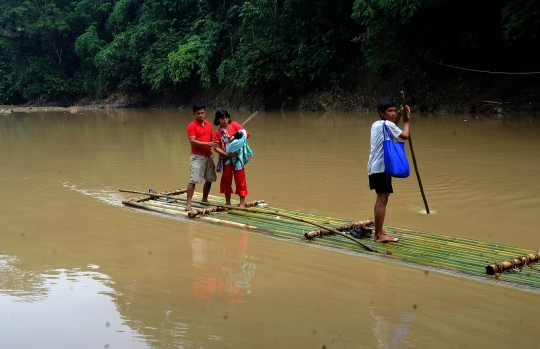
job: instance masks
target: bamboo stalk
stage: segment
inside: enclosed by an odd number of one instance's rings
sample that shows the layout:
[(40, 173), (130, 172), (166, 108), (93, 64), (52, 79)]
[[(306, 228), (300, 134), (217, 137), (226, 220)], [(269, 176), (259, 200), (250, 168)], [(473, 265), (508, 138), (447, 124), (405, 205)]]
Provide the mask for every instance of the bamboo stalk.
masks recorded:
[[(448, 245), (448, 246), (437, 244), (437, 241), (430, 241), (431, 245), (424, 248), (420, 245), (416, 246), (416, 253), (413, 253), (413, 259), (417, 261), (421, 261), (427, 258), (430, 260), (438, 254), (444, 253), (449, 259), (449, 256), (454, 256), (456, 251), (450, 248), (452, 246)], [(275, 227), (277, 222), (282, 223), (277, 226), (282, 226), (289, 230), (293, 229), (301, 231), (302, 229), (297, 226), (291, 226), (291, 221), (284, 225), (284, 220), (277, 220), (271, 217), (267, 219), (263, 218), (264, 217), (255, 218), (252, 213), (239, 211), (235, 213), (249, 218), (251, 220), (258, 220), (265, 221)], [(165, 207), (170, 206), (170, 203), (159, 203), (153, 202), (154, 205), (159, 205)], [(462, 263), (464, 262), (463, 256), (459, 254), (456, 258)], [(483, 256), (479, 256), (480, 260), (476, 264), (481, 264), (485, 258)], [(403, 251), (395, 251), (396, 254), (403, 254)], [(458, 244), (455, 244), (457, 249), (462, 247)], [(297, 239), (301, 234), (297, 234)], [(435, 246), (431, 246), (434, 242)], [(438, 261), (439, 265), (442, 261)]]
[[(207, 222), (238, 228), (248, 229), (255, 230), (262, 230), (266, 232), (268, 229), (258, 227), (243, 223), (232, 222), (224, 220), (211, 217), (201, 217), (200, 219)], [(162, 208), (153, 207), (149, 205), (142, 204), (134, 201), (129, 201), (125, 200), (121, 202), (124, 203), (123, 204), (152, 211), (163, 213), (170, 213), (176, 215), (182, 215), (187, 217), (187, 211), (184, 212), (171, 210)]]
[[(410, 133), (409, 134), (409, 139), (408, 137), (410, 148), (411, 154), (416, 174), (420, 189), (427, 214), (429, 214), (430, 213), (426, 198), (424, 192), (417, 165), (415, 156), (412, 143), (412, 139)], [(403, 108), (404, 113), (405, 111), (405, 106), (406, 106), (404, 93), (405, 92), (401, 91), (401, 96)]]
[[(532, 254), (528, 250), (470, 239), (428, 233), (393, 227), (384, 227), (388, 231), (400, 238), (400, 244), (386, 245), (391, 255), (381, 254), (386, 257), (418, 265), (461, 272), (475, 277), (488, 277), (489, 273), (485, 266), (493, 260), (501, 260), (506, 262), (506, 267), (512, 267), (512, 258), (516, 267), (524, 267), (514, 256)], [(279, 238), (293, 239), (297, 241), (305, 241), (305, 233), (310, 231), (314, 223), (322, 225), (331, 223), (334, 229), (354, 223), (349, 220), (329, 217), (313, 214), (274, 208), (269, 208), (253, 210), (239, 210), (236, 206), (227, 215), (219, 216), (203, 216), (199, 220), (233, 228), (240, 228), (262, 233)], [(188, 212), (184, 210), (183, 202), (177, 196), (166, 202), (158, 193), (154, 199), (144, 192), (146, 200), (140, 203), (135, 203), (131, 200), (122, 203), (156, 212), (185, 216)], [(540, 273), (535, 270), (523, 268), (521, 273), (506, 273), (500, 274), (498, 270), (493, 272), (500, 282), (517, 283), (534, 287), (540, 287)], [(358, 252), (363, 252), (365, 248), (353, 241), (334, 234), (310, 242), (318, 245)], [(304, 218), (309, 217), (310, 222), (306, 223), (301, 220), (288, 218), (290, 212), (297, 218)], [(209, 203), (205, 205), (193, 201), (193, 207), (202, 208), (214, 205)], [(366, 245), (372, 248), (379, 246), (371, 240), (365, 240)], [(210, 196), (212, 202), (219, 200), (223, 201), (220, 197)], [(503, 262), (490, 264), (494, 268)], [(194, 198), (201, 198), (201, 194), (195, 194)], [(529, 258), (529, 262), (535, 262), (534, 258)]]
[(258, 111), (257, 111), (254, 113), (244, 121), (241, 125), (242, 127), (246, 124), (254, 117), (258, 114)]
[(523, 266), (528, 265), (531, 261), (536, 262), (540, 260), (540, 251), (519, 257), (509, 260), (491, 264), (485, 267), (487, 275), (494, 275), (497, 273), (501, 273), (507, 270), (516, 266)]
[[(305, 223), (311, 224), (323, 229), (331, 231), (348, 239), (355, 242), (363, 247), (370, 252), (374, 252), (378, 253), (378, 251), (366, 245), (360, 241), (354, 238), (336, 230), (332, 228), (325, 227), (317, 223), (308, 221), (281, 213), (281, 215), (290, 219), (301, 221)], [(229, 209), (236, 210), (266, 214), (275, 214), (274, 212), (266, 211), (266, 210), (250, 208), (251, 209), (227, 205), (218, 205), (213, 203), (207, 202), (197, 202), (192, 200), (192, 202), (207, 206), (221, 206)], [(172, 199), (179, 201), (187, 201), (187, 199), (179, 198), (178, 197), (159, 194), (152, 194), (152, 196), (157, 197), (162, 197)], [(125, 192), (139, 194), (146, 194), (146, 193), (138, 191), (119, 189), (120, 192)]]
[[(358, 226), (365, 226), (374, 224), (374, 218), (369, 220), (356, 222), (354, 223), (345, 224), (336, 228), (334, 229), (342, 232), (346, 230), (347, 231), (353, 229)], [(330, 231), (321, 229), (319, 230), (315, 230), (308, 232), (307, 231), (304, 235), (306, 239), (309, 239), (322, 236), (329, 235)]]
[[(395, 228), (396, 227), (385, 227), (387, 231), (391, 232), (395, 232), (399, 231), (403, 234), (405, 232), (410, 233), (406, 235), (402, 235), (404, 238), (421, 240), (421, 241), (431, 243), (431, 241), (436, 240), (441, 242), (457, 242), (461, 243), (469, 248), (478, 248), (483, 247), (488, 252), (492, 252), (495, 250), (491, 250), (488, 248), (494, 249), (498, 249), (496, 251), (500, 251), (517, 254), (523, 253), (527, 253), (527, 250), (510, 247), (491, 243), (487, 243), (482, 241), (462, 238), (445, 235), (435, 234), (430, 234), (422, 232)], [(500, 250), (502, 247), (505, 250)], [(422, 240), (422, 236), (424, 239)]]
[[(282, 219), (280, 220), (276, 219), (269, 215), (265, 215), (261, 216), (256, 214), (256, 216), (249, 212), (237, 211), (230, 211), (229, 214), (238, 215), (243, 215), (251, 221), (256, 221), (271, 222), (275, 226), (276, 224), (284, 227), (289, 229), (292, 228), (297, 228), (300, 230), (306, 230), (306, 225), (300, 225), (303, 223), (293, 223), (297, 221), (293, 221)], [(165, 208), (174, 207), (179, 210), (183, 210), (185, 206), (177, 205), (173, 202), (155, 201), (147, 201), (147, 204)], [(189, 213), (188, 212), (188, 217), (192, 218)], [(212, 208), (217, 206), (211, 206)]]
[(126, 200), (122, 201), (123, 204), (135, 207), (149, 210), (157, 212), (167, 213), (175, 215), (183, 215), (187, 216), (187, 211), (186, 213), (170, 210), (171, 209), (153, 207), (150, 205), (141, 204), (141, 203), (134, 201), (127, 201)]
[[(170, 192), (165, 192), (164, 195), (178, 195), (187, 193), (187, 189), (177, 189), (179, 190), (168, 191)], [(150, 193), (144, 193), (144, 196), (137, 198), (133, 199), (135, 200), (133, 201), (140, 202), (152, 199), (153, 195)]]
[[(194, 218), (198, 216), (209, 214), (215, 212), (226, 212), (227, 210), (226, 208), (218, 206), (212, 206), (208, 208), (194, 209), (193, 209), (188, 213), (188, 217), (190, 218)], [(261, 203), (265, 203), (265, 201), (263, 200), (256, 200), (254, 201), (245, 203), (246, 207), (253, 207)]]
[(461, 262), (471, 261), (473, 263), (480, 265), (490, 257), (484, 252), (471, 256), (469, 252), (468, 254), (460, 252), (465, 248), (457, 244), (454, 248), (449, 248), (450, 246), (426, 244), (419, 243), (415, 241), (414, 243), (405, 238), (401, 240), (402, 244), (397, 245), (390, 247), (393, 253), (398, 256), (403, 254), (407, 254), (409, 246), (413, 246), (415, 253), (413, 254), (419, 258), (432, 258), (433, 256), (442, 255), (447, 256), (444, 258), (456, 258)]
[(412, 246), (414, 247), (415, 254), (420, 255), (424, 258), (429, 258), (430, 256), (445, 255), (447, 259), (455, 256), (459, 256), (458, 258), (462, 261), (471, 260), (480, 265), (485, 262), (485, 260), (491, 257), (486, 255), (491, 251), (477, 252), (474, 254), (462, 252), (463, 251), (468, 251), (467, 246), (457, 245), (454, 246), (450, 245), (440, 245), (411, 240), (407, 240), (403, 238), (400, 245), (393, 248), (394, 254), (399, 255), (402, 253), (407, 253), (408, 249), (402, 248)]
[[(428, 241), (428, 244), (424, 246), (416, 243), (424, 241), (415, 241), (415, 248), (416, 252), (414, 255), (415, 259), (430, 258), (437, 254), (445, 253), (448, 256), (456, 255), (456, 251), (464, 247), (459, 244), (448, 244), (444, 245), (432, 240), (433, 241)], [(302, 228), (298, 226), (291, 226), (290, 222), (285, 223), (283, 219), (279, 221), (270, 217), (267, 220), (263, 217), (255, 218), (248, 212), (237, 212), (236, 214), (242, 215), (256, 221), (259, 220), (263, 222), (265, 221), (275, 227), (278, 222), (277, 226), (282, 226), (289, 230), (293, 229), (301, 231)], [(482, 264), (485, 260), (484, 251), (480, 251), (477, 260), (478, 264)], [(153, 205), (156, 205), (164, 207), (170, 206), (170, 204), (153, 202)], [(455, 258), (459, 258), (463, 262), (467, 257), (460, 254)], [(399, 254), (404, 253), (396, 248), (394, 253)], [(408, 240), (412, 240), (410, 236)], [(455, 249), (451, 248), (454, 245)], [(469, 251), (469, 258), (470, 256), (470, 249)]]
[(349, 219), (341, 219), (333, 217), (328, 217), (312, 214), (289, 210), (277, 208), (272, 207), (271, 209), (275, 211), (274, 212), (278, 213), (293, 214), (306, 219), (316, 219), (320, 221), (326, 220), (328, 224), (329, 223), (332, 222), (337, 222), (337, 224), (342, 224), (351, 223), (353, 222)]

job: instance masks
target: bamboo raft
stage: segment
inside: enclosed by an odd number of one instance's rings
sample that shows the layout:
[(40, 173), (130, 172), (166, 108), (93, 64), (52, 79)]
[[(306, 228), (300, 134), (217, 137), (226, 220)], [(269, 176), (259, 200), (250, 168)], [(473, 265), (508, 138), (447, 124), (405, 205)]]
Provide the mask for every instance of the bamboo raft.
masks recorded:
[(263, 199), (247, 203), (248, 208), (242, 209), (225, 205), (224, 198), (215, 196), (209, 196), (209, 203), (201, 203), (201, 193), (194, 193), (191, 211), (185, 211), (185, 189), (155, 194), (120, 189), (120, 191), (141, 194), (142, 196), (122, 201), (123, 205), (176, 216), (180, 216), (229, 227), (245, 229), (278, 237), (303, 241), (308, 243), (343, 249), (354, 252), (376, 255), (424, 266), (456, 272), (475, 277), (486, 278), (536, 289), (540, 288), (540, 251), (533, 251), (476, 240), (385, 226), (386, 231), (399, 239), (399, 243), (375, 243), (372, 238), (356, 239), (344, 234), (358, 226), (366, 227), (374, 224), (372, 219), (358, 222), (346, 219), (329, 217), (267, 206)]

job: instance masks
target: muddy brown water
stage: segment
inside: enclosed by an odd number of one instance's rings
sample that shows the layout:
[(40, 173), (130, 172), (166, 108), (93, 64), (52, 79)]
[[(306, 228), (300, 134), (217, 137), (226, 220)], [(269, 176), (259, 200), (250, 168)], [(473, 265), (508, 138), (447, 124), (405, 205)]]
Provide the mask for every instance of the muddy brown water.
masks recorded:
[[(540, 292), (534, 290), (504, 286), (489, 279), (475, 279), (359, 254), (351, 254), (268, 237), (261, 234), (161, 216), (121, 206), (120, 201), (130, 195), (119, 193), (117, 188), (164, 191), (186, 187), (188, 176), (189, 146), (185, 130), (192, 117), (189, 111), (167, 110), (99, 110), (78, 113), (13, 113), (0, 117), (0, 348), (465, 348), (528, 348), (540, 346)], [(394, 194), (390, 196), (386, 225), (489, 241), (534, 250), (540, 249), (540, 180), (540, 118), (535, 115), (441, 115), (414, 115), (411, 128), (413, 144), (431, 215), (426, 215), (415, 177), (394, 181)], [(374, 193), (368, 190), (366, 165), (369, 153), (369, 133), (376, 114), (272, 112), (261, 112), (246, 125), (253, 136), (249, 141), (255, 155), (246, 168), (251, 200), (263, 199), (273, 206), (360, 220), (373, 217)], [(250, 113), (232, 111), (233, 120), (243, 121)], [(210, 193), (220, 195), (217, 183)]]

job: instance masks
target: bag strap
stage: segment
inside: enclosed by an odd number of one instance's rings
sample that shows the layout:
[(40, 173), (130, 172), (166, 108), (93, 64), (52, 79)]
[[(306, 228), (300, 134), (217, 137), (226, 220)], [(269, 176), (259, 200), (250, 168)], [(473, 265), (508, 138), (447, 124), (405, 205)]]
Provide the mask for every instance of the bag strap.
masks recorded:
[(394, 139), (390, 133), (386, 125), (386, 121), (384, 121), (383, 124), (383, 139), (386, 139), (385, 134), (385, 133), (387, 134), (389, 139), (392, 140)]

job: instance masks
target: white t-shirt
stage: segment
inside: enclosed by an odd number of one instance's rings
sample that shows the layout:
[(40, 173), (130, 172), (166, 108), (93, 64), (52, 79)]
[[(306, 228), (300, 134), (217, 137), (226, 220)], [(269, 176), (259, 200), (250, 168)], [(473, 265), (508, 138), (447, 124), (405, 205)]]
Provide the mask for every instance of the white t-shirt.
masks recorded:
[[(396, 126), (393, 122), (387, 120), (378, 120), (373, 123), (371, 131), (371, 145), (370, 154), (367, 167), (368, 171), (368, 175), (385, 172), (384, 157), (383, 143), (384, 137), (383, 130), (383, 123), (386, 121), (386, 125), (390, 133), (393, 138), (398, 138), (402, 131), (401, 129)], [(385, 137), (388, 139), (388, 136)]]

